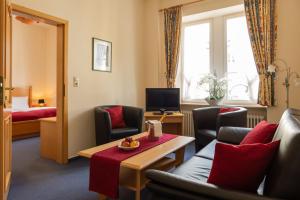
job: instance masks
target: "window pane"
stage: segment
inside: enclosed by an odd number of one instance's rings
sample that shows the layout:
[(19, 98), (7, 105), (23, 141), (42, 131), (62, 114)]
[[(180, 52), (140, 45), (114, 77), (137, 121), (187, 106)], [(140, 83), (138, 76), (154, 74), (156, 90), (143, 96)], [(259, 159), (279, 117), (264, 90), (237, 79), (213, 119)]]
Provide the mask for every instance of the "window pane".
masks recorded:
[(227, 100), (247, 100), (256, 101), (258, 94), (258, 76), (253, 55), (249, 38), (247, 26), (246, 17), (243, 16), (227, 19), (227, 64), (228, 86), (228, 91)]
[(184, 100), (203, 99), (209, 95), (205, 88), (198, 88), (197, 84), (201, 76), (210, 72), (210, 23), (203, 23), (201, 24), (192, 25), (184, 27), (184, 36), (183, 59), (183, 96)]

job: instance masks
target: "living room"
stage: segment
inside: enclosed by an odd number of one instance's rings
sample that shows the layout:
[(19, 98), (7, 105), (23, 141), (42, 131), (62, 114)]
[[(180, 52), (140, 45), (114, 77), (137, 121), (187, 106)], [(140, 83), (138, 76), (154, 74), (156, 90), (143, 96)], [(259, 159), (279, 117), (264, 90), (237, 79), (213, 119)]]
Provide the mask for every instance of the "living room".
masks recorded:
[[(246, 0), (204, 0), (200, 1), (190, 0), (107, 0), (96, 1), (46, 0), (41, 1), (19, 0), (12, 0), (12, 8), (16, 5), (68, 21), (68, 34), (66, 46), (67, 52), (66, 59), (67, 67), (64, 91), (67, 95), (65, 107), (66, 141), (66, 158), (69, 163), (63, 166), (51, 162), (39, 163), (46, 166), (38, 170), (46, 172), (41, 176), (46, 182), (40, 182), (33, 178), (39, 175), (18, 167), (16, 172), (15, 166), (23, 166), (20, 162), (22, 155), (15, 157), (13, 152), (12, 159), (11, 184), (7, 199), (75, 199), (98, 199), (99, 195), (89, 191), (89, 160), (78, 156), (79, 152), (96, 146), (95, 108), (104, 105), (120, 105), (136, 107), (146, 110), (146, 88), (164, 88), (171, 87), (180, 88), (180, 109), (183, 116), (182, 135), (186, 137), (195, 137), (192, 112), (194, 109), (210, 107), (204, 96), (208, 94), (204, 89), (193, 96), (186, 93), (197, 90), (198, 86), (187, 89), (188, 83), (191, 79), (187, 81), (182, 78), (187, 74), (184, 68), (184, 51), (191, 37), (184, 37), (184, 32), (188, 33), (188, 27), (194, 25), (202, 25), (208, 23), (210, 28), (203, 27), (199, 29), (201, 38), (208, 38), (203, 43), (211, 45), (196, 49), (208, 56), (190, 56), (185, 59), (196, 59), (197, 64), (210, 66), (201, 71), (207, 75), (207, 68), (211, 75), (217, 74), (217, 79), (224, 78), (227, 73), (226, 68), (230, 63), (226, 62), (228, 55), (226, 37), (230, 37), (224, 20), (243, 16), (243, 24), (233, 22), (231, 40), (236, 39), (235, 28), (245, 27), (239, 35), (248, 30), (244, 3), (257, 3), (261, 6), (269, 3), (276, 6), (276, 12), (266, 23), (271, 26), (272, 19), (277, 26), (273, 26), (275, 43), (271, 43), (271, 47), (264, 53), (273, 58), (263, 65), (265, 71), (271, 74), (270, 82), (266, 81), (264, 87), (258, 84), (262, 78), (257, 71), (257, 55), (243, 54), (246, 48), (252, 50), (255, 45), (249, 41), (249, 46), (245, 47), (245, 40), (235, 42), (245, 48), (232, 51), (236, 59), (242, 56), (253, 57), (253, 69), (244, 71), (255, 73), (256, 85), (237, 90), (231, 97), (226, 88), (226, 95), (218, 105), (222, 107), (235, 106), (246, 108), (248, 113), (246, 118), (248, 128), (251, 120), (256, 121), (251, 125), (251, 129), (262, 120), (266, 120), (270, 123), (278, 123), (287, 107), (300, 110), (298, 73), (300, 74), (300, 60), (298, 55), (300, 40), (299, 14), (300, 2), (296, 0), (278, 0), (274, 1)], [(178, 60), (175, 65), (166, 66), (165, 46), (164, 11), (175, 6), (180, 6), (180, 29), (182, 34), (178, 37), (179, 45), (177, 54)], [(93, 59), (95, 55), (93, 45), (100, 41), (108, 45), (111, 51), (108, 70), (96, 69)], [(196, 153), (194, 148), (195, 142), (188, 142), (186, 149), (185, 161)], [(120, 199), (135, 199), (135, 193), (122, 188), (120, 194)], [(152, 199), (147, 188), (141, 194), (142, 199)], [(68, 171), (62, 172), (66, 174), (79, 173), (78, 177), (59, 175), (64, 169)], [(296, 199), (300, 196), (284, 196), (277, 196), (284, 199)], [(52, 194), (47, 198), (43, 191), (48, 187)], [(224, 197), (224, 199), (245, 199), (235, 194), (232, 198)], [(52, 171), (56, 177), (55, 182), (49, 181)], [(77, 191), (69, 195), (61, 194), (73, 189)], [(243, 80), (232, 83), (240, 86), (244, 84)], [(268, 89), (259, 94), (260, 86)], [(264, 14), (270, 11), (265, 7), (258, 7), (265, 10)], [(79, 184), (72, 187), (72, 179)], [(22, 178), (28, 175), (30, 182)], [(192, 73), (198, 74), (197, 70), (191, 69)], [(257, 91), (251, 96), (249, 90)], [(250, 36), (255, 39), (255, 30)], [(173, 71), (177, 67), (175, 78)], [(288, 85), (286, 81), (287, 75), (289, 80)], [(246, 196), (250, 199), (257, 197)], [(227, 80), (226, 84), (233, 84)], [(233, 77), (229, 80), (238, 80)], [(173, 83), (168, 86), (168, 81)], [(145, 130), (143, 121), (142, 129)], [(246, 95), (240, 95), (243, 91)], [(29, 167), (33, 163), (27, 163)], [(64, 188), (65, 183), (69, 185)], [(25, 173), (20, 176), (20, 172)]]

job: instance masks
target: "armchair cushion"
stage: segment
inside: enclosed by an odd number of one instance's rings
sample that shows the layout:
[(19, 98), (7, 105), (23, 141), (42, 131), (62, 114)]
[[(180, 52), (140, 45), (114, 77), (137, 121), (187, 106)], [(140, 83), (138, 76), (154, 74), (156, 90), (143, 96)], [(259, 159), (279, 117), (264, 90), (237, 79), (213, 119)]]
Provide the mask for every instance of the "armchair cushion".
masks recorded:
[(112, 129), (111, 134), (111, 139), (115, 140), (125, 138), (123, 137), (128, 137), (133, 135), (139, 132), (138, 128), (125, 127), (127, 128), (122, 128)]
[(241, 142), (240, 144), (245, 144), (262, 143), (266, 143), (264, 144), (271, 142), (278, 126), (278, 124), (273, 124), (269, 123), (266, 121), (261, 121), (260, 123), (256, 125), (254, 129), (251, 130)]
[(275, 154), (276, 153), (280, 143), (280, 141), (276, 141), (271, 143), (265, 144), (256, 144), (234, 145), (227, 144), (221, 143), (217, 143), (215, 149), (215, 154), (211, 171), (207, 182), (228, 189), (230, 189), (251, 192), (256, 193), (257, 190), (260, 184), (263, 180), (267, 172), (267, 170), (272, 161)]
[(116, 106), (109, 108), (105, 109), (109, 114), (111, 121), (111, 123), (112, 129), (121, 128), (127, 127), (126, 126), (123, 116), (123, 107), (121, 106)]

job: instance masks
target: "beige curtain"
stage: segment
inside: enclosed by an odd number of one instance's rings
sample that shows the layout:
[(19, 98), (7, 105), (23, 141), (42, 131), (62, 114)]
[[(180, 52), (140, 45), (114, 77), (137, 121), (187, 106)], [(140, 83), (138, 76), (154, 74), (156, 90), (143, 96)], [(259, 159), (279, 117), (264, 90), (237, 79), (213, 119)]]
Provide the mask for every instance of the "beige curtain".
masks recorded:
[(170, 8), (164, 10), (164, 25), (165, 47), (166, 70), (167, 87), (172, 89), (175, 85), (175, 80), (177, 72), (178, 62), (179, 58), (180, 42), (181, 27), (182, 19), (182, 15), (181, 6), (178, 6)]
[(245, 9), (247, 20), (249, 33), (253, 52), (259, 76), (260, 81), (259, 88), (258, 103), (265, 106), (274, 106), (274, 77), (269, 73), (267, 71), (268, 66), (273, 63), (275, 59), (276, 47), (276, 41), (277, 37), (276, 35), (277, 29), (275, 5), (276, 5), (276, 0), (244, 0)]

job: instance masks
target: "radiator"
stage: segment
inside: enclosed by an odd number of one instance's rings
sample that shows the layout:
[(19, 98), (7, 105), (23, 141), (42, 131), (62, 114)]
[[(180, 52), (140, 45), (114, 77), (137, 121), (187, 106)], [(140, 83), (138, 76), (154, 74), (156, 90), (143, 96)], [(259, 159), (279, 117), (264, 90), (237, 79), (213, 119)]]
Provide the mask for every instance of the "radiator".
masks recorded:
[(182, 113), (184, 114), (184, 118), (183, 131), (183, 135), (188, 136), (194, 137), (194, 132), (193, 119), (192, 112), (190, 111), (183, 111)]
[[(191, 136), (194, 137), (194, 130), (193, 119), (192, 112), (190, 111), (182, 111), (182, 112), (184, 115), (183, 133), (183, 135), (187, 136)], [(256, 126), (259, 122), (265, 119), (265, 117), (264, 116), (259, 114), (252, 113), (247, 115), (247, 127), (252, 128)]]
[(254, 114), (254, 113), (252, 114), (248, 114), (247, 117), (247, 127), (249, 128), (253, 128), (260, 122), (266, 118), (264, 116), (259, 114)]

